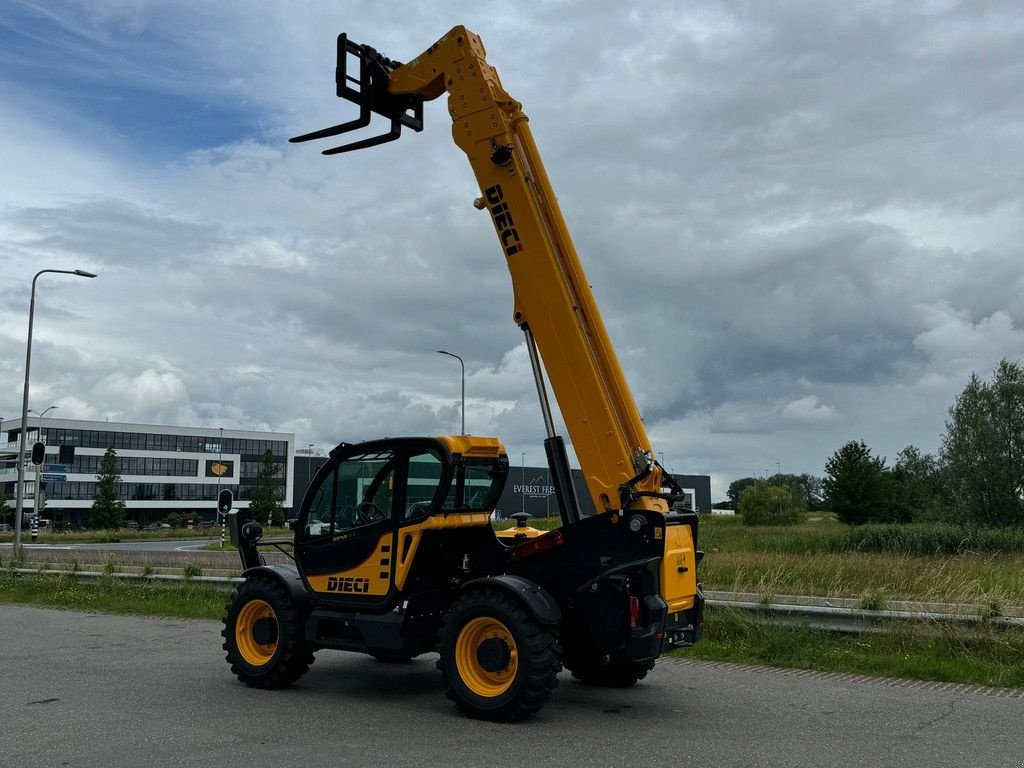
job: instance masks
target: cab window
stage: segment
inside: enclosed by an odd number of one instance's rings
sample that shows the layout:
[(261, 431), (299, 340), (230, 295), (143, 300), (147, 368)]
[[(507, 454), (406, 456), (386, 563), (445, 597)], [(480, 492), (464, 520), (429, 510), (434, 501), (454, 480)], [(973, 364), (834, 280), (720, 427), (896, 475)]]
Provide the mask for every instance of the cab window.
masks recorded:
[(465, 468), (463, 498), (463, 507), (472, 511), (492, 511), (496, 506), (507, 475), (507, 469), (489, 464), (467, 464)]
[(463, 462), (455, 466), (455, 477), (443, 507), (446, 511), (489, 512), (495, 508), (508, 475), (508, 462)]
[(304, 532), (309, 537), (337, 535), (359, 527), (390, 519), (393, 511), (395, 468), (394, 454), (390, 450), (356, 456), (343, 460), (324, 480), (316, 492), (310, 507)]
[(432, 450), (426, 449), (410, 455), (405, 505), (404, 518), (409, 519), (423, 516), (429, 513), (433, 500), (442, 479), (443, 469), (443, 463), (439, 454)]

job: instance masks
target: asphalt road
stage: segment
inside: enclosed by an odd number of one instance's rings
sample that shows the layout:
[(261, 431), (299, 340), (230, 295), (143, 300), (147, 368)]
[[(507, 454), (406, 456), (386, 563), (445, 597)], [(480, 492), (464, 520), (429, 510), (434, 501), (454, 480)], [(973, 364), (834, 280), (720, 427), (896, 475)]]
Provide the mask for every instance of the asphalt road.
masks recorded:
[(367, 657), (325, 651), (298, 685), (283, 691), (253, 691), (235, 682), (223, 660), (217, 622), (117, 617), (0, 605), (0, 765), (21, 767), (215, 766), (221, 768), (264, 766), (472, 766), (557, 766), (561, 768), (659, 766), (778, 766), (795, 767), (1024, 766), (1023, 697), (961, 686), (943, 687), (662, 660), (644, 683), (631, 690), (590, 689), (563, 677), (552, 701), (532, 720), (512, 726), (478, 722), (461, 717), (440, 692), (432, 657), (401, 666), (381, 664)]

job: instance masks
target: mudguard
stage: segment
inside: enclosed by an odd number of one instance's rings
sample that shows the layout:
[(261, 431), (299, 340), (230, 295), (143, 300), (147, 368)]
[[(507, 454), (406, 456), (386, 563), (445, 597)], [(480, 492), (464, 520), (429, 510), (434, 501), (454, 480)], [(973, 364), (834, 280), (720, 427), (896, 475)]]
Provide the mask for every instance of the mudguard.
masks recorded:
[(539, 622), (550, 625), (560, 623), (562, 614), (560, 606), (548, 592), (531, 580), (518, 576), (505, 574), (474, 579), (463, 584), (462, 591), (467, 592), (478, 589), (493, 588), (501, 590), (513, 596), (523, 604)]
[(310, 600), (309, 596), (295, 566), (287, 564), (263, 565), (247, 569), (243, 573), (243, 577), (247, 579), (257, 576), (267, 576), (279, 582), (286, 588), (297, 605), (308, 604)]

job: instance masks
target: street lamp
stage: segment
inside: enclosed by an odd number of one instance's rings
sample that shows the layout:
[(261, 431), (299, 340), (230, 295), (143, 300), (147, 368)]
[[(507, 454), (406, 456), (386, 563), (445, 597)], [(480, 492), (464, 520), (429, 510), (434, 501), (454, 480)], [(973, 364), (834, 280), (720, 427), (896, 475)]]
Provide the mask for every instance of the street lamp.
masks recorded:
[(525, 513), (525, 486), (526, 488), (525, 479), (525, 452), (522, 452), (521, 455), (522, 462), (521, 487), (521, 493), (522, 507), (521, 511)]
[(56, 405), (52, 405), (42, 411), (41, 413), (33, 410), (29, 409), (28, 413), (32, 413), (38, 416), (39, 421), (37, 429), (37, 439), (39, 439), (38, 436), (41, 435), (42, 423), (42, 419), (52, 410), (59, 408), (60, 407)]
[[(220, 466), (219, 472), (223, 472), (223, 436), (224, 428), (219, 426), (218, 459), (218, 463)], [(221, 489), (221, 482), (222, 474), (218, 474), (217, 477), (218, 478), (217, 489), (218, 498), (215, 516), (215, 522), (220, 516), (219, 500)]]
[(459, 360), (461, 367), (462, 376), (461, 377), (462, 386), (461, 417), (462, 429), (461, 434), (466, 435), (465, 422), (465, 367), (463, 359), (459, 355), (443, 350), (436, 350), (437, 353), (453, 357)]
[(15, 512), (15, 534), (13, 552), (15, 559), (21, 556), (22, 505), (24, 500), (24, 457), (27, 425), (32, 335), (34, 315), (36, 282), (40, 275), (47, 273), (67, 274), (87, 278), (96, 278), (96, 274), (81, 269), (69, 270), (43, 269), (36, 273), (32, 281), (26, 353), (25, 377), (23, 391), (23, 401), (21, 417), (21, 427), (17, 457), (18, 469)]
[(307, 482), (306, 489), (307, 491), (311, 481), (311, 468), (314, 444), (310, 443), (312, 444), (308, 444), (307, 457)]

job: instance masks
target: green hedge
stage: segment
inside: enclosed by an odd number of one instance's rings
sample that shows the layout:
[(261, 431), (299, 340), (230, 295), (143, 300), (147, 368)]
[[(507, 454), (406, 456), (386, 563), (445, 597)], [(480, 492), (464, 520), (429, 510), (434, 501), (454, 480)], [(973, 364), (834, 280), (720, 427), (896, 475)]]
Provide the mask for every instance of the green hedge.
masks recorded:
[(938, 522), (906, 523), (882, 523), (848, 526), (825, 520), (789, 526), (764, 526), (753, 528), (743, 525), (742, 519), (737, 518), (712, 518), (703, 520), (700, 529), (700, 548), (709, 551), (736, 552), (770, 552), (796, 554), (867, 552), (919, 555), (953, 555), (973, 552), (989, 554), (1024, 554), (1024, 527), (1008, 528), (983, 528), (965, 524)]
[(915, 555), (952, 555), (970, 552), (1024, 554), (1024, 529), (1017, 528), (1003, 529), (983, 528), (945, 523), (915, 523), (911, 524), (871, 524), (853, 527), (848, 530), (833, 534), (826, 539), (828, 549), (833, 552), (854, 551), (886, 552)]

